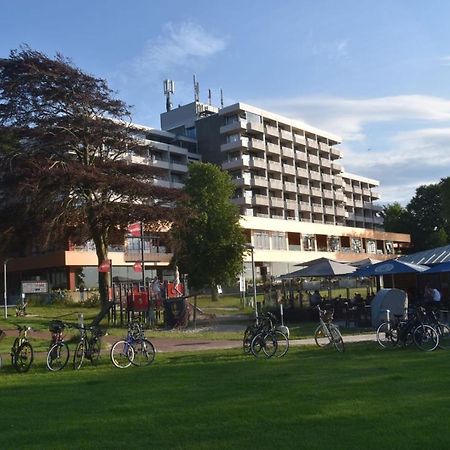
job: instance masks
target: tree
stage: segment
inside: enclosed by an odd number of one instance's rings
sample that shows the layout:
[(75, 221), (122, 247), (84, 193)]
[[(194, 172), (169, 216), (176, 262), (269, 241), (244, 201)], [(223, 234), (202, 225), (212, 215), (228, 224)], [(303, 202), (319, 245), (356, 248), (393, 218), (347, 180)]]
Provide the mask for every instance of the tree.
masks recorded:
[(408, 221), (407, 212), (405, 208), (398, 202), (395, 202), (391, 204), (384, 205), (382, 214), (384, 219), (384, 227), (386, 231), (390, 232), (409, 233), (409, 225)]
[(243, 267), (243, 255), (245, 247), (245, 238), (242, 228), (239, 223), (239, 213), (237, 208), (230, 200), (235, 190), (235, 186), (229, 175), (213, 164), (205, 163), (194, 163), (189, 166), (189, 174), (185, 190), (188, 196), (182, 203), (183, 210), (192, 211), (192, 216), (182, 223), (178, 223), (173, 229), (174, 249), (174, 261), (184, 273), (188, 273), (189, 285), (193, 288), (198, 290), (207, 287), (211, 289), (213, 301), (217, 299), (217, 285), (233, 282), (241, 272)]
[(410, 226), (411, 239), (413, 244), (414, 251), (419, 251), (439, 246), (445, 245), (448, 241), (448, 221), (443, 217), (442, 208), (441, 184), (422, 185), (416, 189), (416, 194), (407, 205), (406, 209)]
[[(145, 151), (147, 146), (135, 137), (136, 131), (131, 124), (127, 105), (114, 97), (106, 82), (83, 72), (73, 65), (71, 61), (58, 54), (54, 59), (24, 46), (19, 50), (11, 51), (9, 58), (0, 60), (0, 190), (2, 197), (0, 212), (2, 218), (0, 229), (4, 238), (2, 244), (11, 244), (18, 239), (21, 247), (28, 238), (39, 239), (41, 244), (68, 241), (83, 242), (92, 239), (95, 244), (99, 266), (107, 257), (108, 244), (123, 240), (127, 224), (136, 221), (143, 221), (155, 231), (159, 231), (175, 220), (176, 209), (168, 208), (180, 197), (177, 191), (157, 187), (151, 181), (158, 173), (149, 166), (131, 163), (127, 157), (131, 152)], [(108, 303), (109, 273), (99, 272), (99, 287), (103, 307), (98, 319), (105, 313)]]

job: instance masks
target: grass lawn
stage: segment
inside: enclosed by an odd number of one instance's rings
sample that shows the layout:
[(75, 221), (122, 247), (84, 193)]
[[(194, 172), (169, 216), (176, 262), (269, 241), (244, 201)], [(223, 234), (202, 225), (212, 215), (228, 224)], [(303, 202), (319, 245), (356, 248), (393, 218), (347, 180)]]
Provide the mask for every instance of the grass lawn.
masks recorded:
[(214, 449), (398, 449), (450, 448), (448, 420), (450, 358), (448, 353), (440, 351), (429, 354), (412, 349), (383, 352), (372, 343), (348, 345), (345, 354), (313, 347), (292, 348), (284, 359), (260, 360), (244, 355), (238, 350), (169, 354), (158, 354), (153, 366), (143, 368), (115, 369), (106, 358), (98, 367), (85, 366), (78, 373), (68, 368), (59, 373), (48, 373), (41, 363), (26, 374), (15, 374), (9, 365), (0, 371), (0, 393), (2, 412), (2, 431), (0, 435), (0, 448), (41, 449), (117, 449), (121, 448)]

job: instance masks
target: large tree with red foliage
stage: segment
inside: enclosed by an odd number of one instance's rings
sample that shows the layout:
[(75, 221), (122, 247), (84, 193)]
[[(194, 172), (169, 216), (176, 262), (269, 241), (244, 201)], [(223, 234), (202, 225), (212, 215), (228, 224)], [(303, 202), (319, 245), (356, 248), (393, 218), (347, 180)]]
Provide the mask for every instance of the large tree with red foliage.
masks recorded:
[[(92, 239), (95, 244), (99, 264), (107, 258), (107, 246), (115, 240), (123, 240), (127, 224), (138, 220), (155, 226), (155, 232), (173, 221), (176, 210), (170, 207), (179, 195), (179, 191), (158, 187), (151, 181), (157, 174), (155, 169), (147, 165), (131, 163), (127, 156), (134, 151), (142, 151), (146, 141), (138, 140), (130, 120), (129, 109), (125, 103), (116, 99), (105, 81), (83, 72), (69, 60), (58, 54), (54, 59), (24, 46), (19, 50), (11, 51), (9, 58), (0, 59), (0, 226), (5, 246), (24, 245), (28, 238), (51, 241), (70, 240), (81, 242)], [(107, 306), (107, 291), (110, 274), (99, 272), (99, 287), (104, 311)]]

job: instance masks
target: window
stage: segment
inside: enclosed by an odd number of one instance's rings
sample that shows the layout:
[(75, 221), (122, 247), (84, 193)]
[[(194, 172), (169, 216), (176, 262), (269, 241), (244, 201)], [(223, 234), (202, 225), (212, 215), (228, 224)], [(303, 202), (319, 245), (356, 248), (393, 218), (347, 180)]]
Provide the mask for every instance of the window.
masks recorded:
[(252, 123), (261, 124), (262, 122), (262, 118), (261, 116), (250, 112), (246, 112), (246, 119), (247, 121)]
[(362, 251), (362, 246), (361, 239), (357, 238), (351, 238), (351, 251), (357, 253), (361, 253)]
[(264, 231), (256, 231), (254, 234), (254, 240), (255, 248), (262, 249), (270, 249), (270, 242), (269, 233)]
[(226, 142), (229, 143), (238, 142), (240, 140), (240, 136), (241, 135), (237, 134), (226, 135)]
[(333, 236), (328, 238), (328, 246), (330, 251), (332, 252), (336, 252), (340, 251), (341, 246), (340, 239), (339, 237), (335, 237)]
[(272, 249), (277, 250), (286, 250), (286, 238), (285, 233), (281, 232), (272, 232), (271, 241), (272, 239)]
[(196, 127), (189, 127), (191, 128), (186, 128), (186, 132), (185, 133), (187, 137), (194, 138), (195, 140), (196, 136)]
[(376, 242), (377, 241), (371, 240), (367, 240), (366, 242), (367, 252), (370, 253), (377, 253)]
[(315, 236), (313, 235), (304, 235), (302, 241), (303, 239), (303, 247), (305, 251), (315, 251)]
[(238, 115), (232, 115), (230, 116), (225, 116), (225, 125), (226, 125), (240, 121)]

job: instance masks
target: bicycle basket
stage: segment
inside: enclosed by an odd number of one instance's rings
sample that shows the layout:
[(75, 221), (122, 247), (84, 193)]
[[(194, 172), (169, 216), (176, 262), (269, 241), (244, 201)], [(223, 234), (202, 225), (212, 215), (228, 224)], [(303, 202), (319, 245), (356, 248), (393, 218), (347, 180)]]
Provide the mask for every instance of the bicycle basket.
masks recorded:
[(53, 333), (60, 333), (65, 327), (64, 323), (62, 321), (58, 320), (54, 320), (49, 323), (49, 331)]

